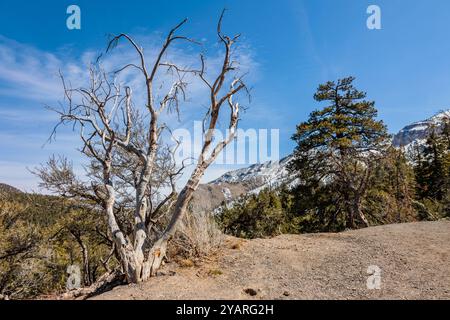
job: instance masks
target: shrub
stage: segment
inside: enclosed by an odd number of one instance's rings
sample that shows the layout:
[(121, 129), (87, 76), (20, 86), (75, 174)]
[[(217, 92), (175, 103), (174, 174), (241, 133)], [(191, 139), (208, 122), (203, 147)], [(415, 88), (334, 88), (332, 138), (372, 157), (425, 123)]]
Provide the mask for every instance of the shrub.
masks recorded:
[(290, 231), (289, 216), (286, 209), (289, 204), (283, 202), (279, 192), (267, 189), (262, 191), (258, 194), (248, 195), (238, 200), (231, 207), (224, 207), (222, 211), (217, 217), (218, 224), (224, 232), (231, 235), (244, 238), (258, 238), (278, 235)]
[(84, 261), (79, 242), (72, 234), (79, 236), (87, 251), (87, 255), (89, 270), (82, 270), (82, 285), (87, 285), (106, 271), (102, 260), (109, 255), (110, 245), (96, 231), (104, 227), (104, 223), (99, 217), (98, 212), (91, 210), (87, 204), (71, 202), (58, 197), (12, 192), (0, 192), (0, 295), (15, 299), (32, 298), (42, 294), (51, 294), (65, 291), (65, 286), (67, 279), (66, 269), (69, 265), (76, 264), (83, 267)]
[(201, 258), (210, 254), (219, 248), (223, 240), (223, 234), (211, 214), (206, 212), (201, 211), (195, 212), (189, 211), (183, 219), (171, 244), (168, 258), (178, 256), (184, 258)]

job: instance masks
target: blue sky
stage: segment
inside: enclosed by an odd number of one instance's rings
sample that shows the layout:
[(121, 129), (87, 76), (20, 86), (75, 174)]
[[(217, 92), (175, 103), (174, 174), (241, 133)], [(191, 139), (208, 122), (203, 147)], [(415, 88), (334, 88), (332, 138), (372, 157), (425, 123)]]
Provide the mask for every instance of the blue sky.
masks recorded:
[[(56, 120), (55, 116), (43, 108), (45, 104), (56, 105), (60, 95), (56, 74), (59, 68), (73, 73), (76, 80), (82, 77), (83, 64), (95, 53), (103, 49), (110, 34), (125, 32), (137, 37), (150, 46), (157, 45), (160, 36), (186, 16), (190, 21), (183, 29), (183, 34), (214, 44), (216, 21), (223, 7), (228, 9), (223, 28), (229, 33), (242, 33), (241, 45), (248, 69), (253, 99), (242, 121), (242, 128), (280, 128), (280, 155), (286, 155), (294, 148), (290, 138), (297, 124), (318, 106), (311, 98), (319, 83), (351, 75), (357, 78), (357, 86), (368, 93), (369, 98), (375, 100), (381, 118), (388, 126), (390, 132), (396, 132), (408, 123), (426, 118), (450, 106), (450, 4), (449, 0), (417, 1), (395, 0), (327, 0), (177, 1), (128, 0), (124, 1), (48, 1), (34, 1), (0, 1), (0, 182), (6, 182), (28, 190), (36, 188), (36, 180), (26, 169), (43, 162), (53, 153), (65, 154), (75, 159), (79, 156), (75, 150), (77, 137), (68, 130), (61, 132), (54, 144), (43, 146)], [(79, 5), (82, 13), (82, 29), (70, 31), (66, 27), (66, 8), (73, 3)], [(382, 14), (382, 30), (370, 30), (366, 28), (367, 8), (371, 3), (380, 6)], [(206, 179), (213, 178), (230, 168), (212, 168)], [(190, 52), (181, 52), (181, 56), (187, 60)], [(211, 56), (215, 54), (211, 45)], [(192, 115), (189, 120), (197, 119)]]

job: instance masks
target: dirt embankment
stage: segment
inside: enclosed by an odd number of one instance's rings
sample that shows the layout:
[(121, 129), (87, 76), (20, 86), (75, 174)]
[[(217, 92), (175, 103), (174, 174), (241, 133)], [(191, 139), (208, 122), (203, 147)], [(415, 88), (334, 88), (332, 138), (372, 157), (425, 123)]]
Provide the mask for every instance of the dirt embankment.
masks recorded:
[[(144, 284), (119, 287), (93, 299), (450, 299), (450, 221), (437, 221), (382, 226), (334, 234), (283, 235), (272, 239), (244, 240), (232, 238), (227, 239), (223, 249), (215, 256), (197, 266), (182, 268), (171, 262), (165, 266), (165, 275), (153, 278)], [(381, 270), (380, 279), (380, 289), (367, 289), (368, 266), (377, 266)]]

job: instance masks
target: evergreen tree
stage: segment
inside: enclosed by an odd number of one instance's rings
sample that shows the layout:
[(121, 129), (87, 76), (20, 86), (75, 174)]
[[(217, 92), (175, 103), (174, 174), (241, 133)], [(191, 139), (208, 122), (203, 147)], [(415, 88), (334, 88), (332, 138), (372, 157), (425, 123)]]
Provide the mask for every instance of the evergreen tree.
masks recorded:
[(446, 151), (443, 158), (445, 178), (444, 186), (443, 199), (442, 201), (443, 205), (443, 212), (445, 216), (450, 217), (450, 118), (447, 118), (445, 121), (442, 134), (442, 141), (447, 147)]
[(415, 169), (414, 168), (417, 184), (416, 193), (418, 200), (427, 203), (431, 202), (437, 205), (439, 213), (446, 215), (450, 215), (450, 119), (444, 119), (444, 123), (440, 126), (436, 126), (432, 128), (424, 146), (416, 148)]
[(372, 176), (369, 185), (369, 189), (365, 198), (363, 206), (369, 216), (379, 224), (408, 222), (417, 220), (417, 214), (414, 206), (415, 202), (414, 197), (415, 187), (414, 172), (412, 167), (406, 158), (402, 150), (391, 147), (387, 151), (385, 157), (375, 164)]
[(368, 188), (368, 184), (374, 165), (378, 159), (383, 157), (389, 137), (383, 122), (376, 120), (377, 112), (374, 106), (374, 102), (365, 100), (366, 94), (356, 89), (353, 85), (354, 77), (349, 77), (334, 82), (330, 82), (320, 85), (314, 97), (317, 102), (329, 102), (324, 108), (312, 112), (307, 121), (299, 124), (296, 132), (292, 138), (297, 144), (290, 170), (299, 175), (303, 194), (299, 195), (310, 211), (316, 209), (323, 214), (331, 217), (330, 222), (336, 221), (340, 214), (344, 214), (346, 218), (346, 226), (354, 228), (358, 221), (368, 227), (369, 223), (363, 212), (362, 206), (363, 198)]
[(278, 235), (284, 233), (290, 233), (295, 232), (294, 228), (291, 224), (290, 218), (288, 214), (290, 206), (291, 195), (283, 188), (278, 190), (264, 189), (258, 194), (249, 195), (240, 199), (230, 207), (224, 206), (222, 213), (216, 216), (218, 224), (225, 233), (238, 237), (249, 238), (258, 238)]

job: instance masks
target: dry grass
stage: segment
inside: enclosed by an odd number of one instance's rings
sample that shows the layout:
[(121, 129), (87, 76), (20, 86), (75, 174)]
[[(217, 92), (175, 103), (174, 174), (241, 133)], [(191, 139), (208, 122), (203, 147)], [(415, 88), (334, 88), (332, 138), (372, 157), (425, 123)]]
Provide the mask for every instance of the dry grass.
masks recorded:
[(224, 274), (222, 273), (224, 272), (218, 269), (212, 269), (208, 271), (208, 275), (212, 276), (216, 276)]
[(183, 259), (179, 261), (178, 260), (178, 265), (181, 267), (188, 268), (193, 267), (195, 265), (193, 261), (189, 259)]
[(210, 255), (219, 249), (224, 239), (224, 235), (219, 229), (213, 218), (210, 214), (202, 212), (193, 213), (189, 212), (184, 218), (172, 243), (173, 247), (169, 255), (173, 257), (181, 257), (185, 259), (198, 259)]

